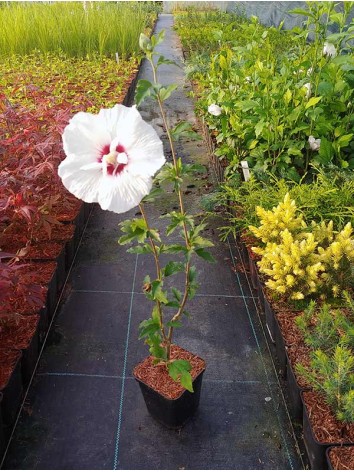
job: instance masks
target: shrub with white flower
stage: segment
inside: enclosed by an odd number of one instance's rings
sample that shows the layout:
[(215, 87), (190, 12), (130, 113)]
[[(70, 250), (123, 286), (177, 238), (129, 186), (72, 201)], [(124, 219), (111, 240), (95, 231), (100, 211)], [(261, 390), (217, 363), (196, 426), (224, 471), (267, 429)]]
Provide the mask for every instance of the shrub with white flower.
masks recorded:
[[(143, 290), (148, 300), (153, 302), (151, 317), (141, 322), (139, 328), (139, 337), (145, 341), (156, 364), (165, 365), (170, 376), (188, 390), (193, 391), (190, 363), (184, 359), (171, 359), (171, 349), (174, 330), (181, 326), (187, 301), (193, 297), (197, 288), (197, 270), (192, 264), (193, 255), (213, 263), (213, 256), (205, 249), (213, 245), (201, 234), (206, 224), (195, 222), (194, 216), (185, 210), (182, 187), (184, 178), (206, 170), (198, 164), (185, 164), (176, 154), (174, 144), (180, 137), (199, 138), (192, 128), (191, 124), (185, 121), (180, 122), (171, 130), (162, 104), (178, 86), (173, 84), (165, 87), (157, 82), (157, 69), (162, 64), (173, 63), (159, 54), (158, 61), (154, 61), (155, 47), (164, 40), (163, 32), (149, 38), (142, 34), (140, 38), (140, 45), (152, 67), (154, 81), (142, 80), (138, 82), (135, 99), (138, 106), (147, 96), (157, 100), (172, 154), (172, 162), (165, 163), (162, 143), (152, 126), (145, 122), (136, 108), (117, 105), (111, 109), (102, 109), (97, 115), (81, 112), (73, 117), (63, 133), (63, 146), (67, 157), (60, 165), (58, 171), (65, 187), (77, 197), (87, 202), (96, 202), (105, 210), (122, 213), (139, 206), (141, 217), (121, 222), (122, 237), (118, 240), (120, 244), (135, 244), (127, 251), (139, 254), (148, 254), (155, 259), (156, 276), (147, 275), (144, 280)], [(166, 227), (166, 237), (179, 230), (185, 243), (171, 244), (162, 239), (161, 230), (151, 227), (144, 204), (153, 201), (162, 190), (165, 183), (173, 186), (180, 207), (164, 216), (170, 220)], [(166, 289), (165, 280), (184, 272), (184, 287)], [(178, 261), (170, 261), (164, 266), (159, 259), (163, 255), (179, 255)], [(166, 312), (172, 308), (175, 312), (166, 321)], [(155, 180), (159, 185), (150, 192), (156, 172)]]
[(308, 140), (309, 144), (311, 150), (316, 151), (318, 151), (320, 148), (321, 143), (321, 139), (315, 139), (314, 136), (309, 136)]
[(212, 104), (208, 106), (208, 112), (214, 116), (220, 116), (222, 113), (222, 108), (216, 104)]
[(323, 51), (323, 55), (324, 55), (328, 57), (334, 57), (337, 55), (337, 51), (335, 46), (331, 43), (327, 42), (324, 43)]

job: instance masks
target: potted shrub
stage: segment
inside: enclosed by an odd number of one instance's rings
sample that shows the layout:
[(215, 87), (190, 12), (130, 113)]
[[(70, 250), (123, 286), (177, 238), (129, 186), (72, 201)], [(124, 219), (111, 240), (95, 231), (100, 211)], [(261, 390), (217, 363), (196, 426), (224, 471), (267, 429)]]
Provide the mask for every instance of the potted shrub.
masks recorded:
[(330, 310), (329, 305), (324, 305), (315, 315), (313, 309), (297, 321), (305, 334), (305, 342), (314, 349), (310, 355), (309, 365), (297, 364), (297, 371), (312, 387), (313, 391), (303, 392), (304, 408), (303, 424), (305, 445), (313, 468), (322, 468), (326, 463), (325, 453), (328, 446), (335, 444), (354, 443), (354, 360), (352, 335), (354, 327), (354, 305), (351, 298), (346, 293), (347, 309)]
[[(168, 126), (163, 103), (178, 86), (173, 85), (164, 86), (157, 82), (157, 70), (160, 65), (173, 63), (156, 52), (155, 47), (163, 41), (164, 31), (150, 39), (142, 34), (140, 38), (140, 45), (152, 67), (154, 81), (140, 80), (137, 86), (136, 101), (138, 105), (148, 96), (157, 100), (172, 154), (172, 162), (165, 163), (162, 143), (152, 126), (144, 122), (136, 107), (129, 108), (118, 104), (112, 109), (103, 109), (96, 115), (80, 112), (71, 119), (63, 134), (63, 145), (67, 158), (59, 165), (58, 172), (65, 187), (77, 197), (87, 202), (98, 202), (102, 209), (121, 214), (139, 205), (140, 216), (123, 222), (121, 226), (123, 236), (119, 239), (120, 244), (136, 244), (129, 248), (129, 252), (150, 255), (155, 262), (156, 272), (155, 277), (145, 276), (143, 289), (146, 296), (153, 304), (151, 317), (141, 322), (139, 335), (149, 347), (150, 356), (134, 368), (134, 375), (140, 384), (149, 412), (158, 420), (170, 428), (182, 427), (198, 406), (202, 375), (205, 368), (204, 360), (173, 344), (173, 331), (181, 326), (183, 317), (187, 315), (186, 302), (194, 296), (197, 287), (196, 270), (192, 263), (192, 257), (196, 255), (207, 261), (214, 261), (207, 249), (213, 244), (201, 235), (206, 224), (196, 222), (192, 214), (187, 213), (184, 205), (182, 187), (184, 178), (204, 170), (201, 166), (183, 163), (176, 155), (174, 142), (182, 136), (197, 137), (188, 121), (179, 122), (172, 130)], [(150, 225), (144, 203), (153, 201), (162, 190), (164, 185), (172, 185), (180, 207), (164, 216), (170, 221), (166, 226), (166, 239), (162, 239), (161, 232)], [(170, 244), (167, 238), (179, 230), (183, 242)], [(170, 278), (180, 275), (182, 279), (182, 287), (169, 286)], [(164, 265), (161, 256), (176, 257)], [(156, 186), (152, 191), (153, 177), (157, 171)], [(173, 314), (167, 319), (170, 309)]]

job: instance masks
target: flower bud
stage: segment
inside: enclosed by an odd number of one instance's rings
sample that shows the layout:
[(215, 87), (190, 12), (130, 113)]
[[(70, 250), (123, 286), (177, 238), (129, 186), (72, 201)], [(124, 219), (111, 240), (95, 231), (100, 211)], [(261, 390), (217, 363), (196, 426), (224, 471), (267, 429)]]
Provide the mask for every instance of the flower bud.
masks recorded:
[(222, 114), (222, 108), (215, 104), (211, 104), (208, 108), (208, 112), (214, 116), (218, 116)]
[(310, 149), (314, 151), (318, 151), (320, 149), (321, 139), (315, 139), (314, 136), (309, 136), (308, 140), (310, 148)]
[(323, 51), (323, 55), (331, 57), (335, 57), (337, 54), (337, 52), (335, 46), (331, 43), (325, 42), (324, 45)]

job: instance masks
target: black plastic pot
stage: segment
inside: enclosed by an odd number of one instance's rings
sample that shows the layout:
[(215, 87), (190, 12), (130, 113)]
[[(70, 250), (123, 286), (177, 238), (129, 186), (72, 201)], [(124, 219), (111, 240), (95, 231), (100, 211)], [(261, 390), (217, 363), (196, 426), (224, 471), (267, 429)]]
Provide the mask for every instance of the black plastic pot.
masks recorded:
[(335, 443), (322, 443), (317, 440), (314, 435), (307, 409), (304, 403), (303, 414), (303, 437), (305, 446), (308, 456), (310, 463), (312, 469), (322, 470), (322, 469), (326, 470), (328, 465), (326, 453), (328, 448), (332, 446), (352, 445), (353, 444), (344, 443), (340, 444), (339, 442)]
[(76, 249), (75, 244), (75, 237), (73, 237), (73, 238), (65, 242), (65, 271), (68, 272), (74, 259)]
[(58, 291), (61, 291), (64, 285), (65, 280), (66, 278), (65, 257), (65, 247), (63, 246), (62, 250), (57, 258), (56, 263), (57, 261), (57, 287)]
[(21, 372), (22, 378), (23, 387), (27, 387), (34, 371), (38, 359), (39, 353), (39, 320), (38, 318), (36, 329), (34, 334), (27, 348), (22, 350)]
[(23, 390), (21, 372), (21, 351), (18, 351), (18, 357), (16, 365), (7, 383), (1, 391), (2, 395), (2, 400), (0, 404), (1, 408), (1, 414), (3, 425), (3, 437), (5, 445), (7, 443), (21, 403)]
[(1, 405), (3, 397), (3, 393), (1, 391), (0, 394), (0, 461), (5, 451), (6, 444), (5, 443), (4, 426), (2, 418)]
[[(40, 346), (42, 346), (44, 342), (47, 332), (49, 325), (49, 319), (47, 305), (48, 301), (46, 304), (46, 305), (39, 310), (38, 315), (40, 316), (39, 325), (39, 342)], [(47, 300), (48, 300), (48, 293), (47, 295)]]
[(277, 361), (277, 365), (279, 374), (284, 378), (286, 378), (287, 372), (287, 365), (288, 361), (286, 353), (286, 348), (284, 338), (276, 314), (274, 314), (274, 332), (275, 350)]
[(331, 460), (329, 454), (332, 448), (333, 447), (330, 447), (326, 449), (326, 456), (327, 466), (328, 470), (335, 470), (332, 465)]
[(240, 242), (238, 246), (240, 251), (241, 257), (242, 262), (244, 267), (248, 272), (249, 270), (249, 261), (248, 252), (245, 245), (244, 244)]
[(53, 317), (58, 299), (58, 280), (57, 271), (58, 267), (55, 271), (51, 280), (48, 285), (48, 290), (46, 300), (46, 306), (47, 310), (48, 322)]
[(286, 373), (287, 387), (289, 403), (289, 411), (292, 419), (299, 422), (302, 421), (303, 415), (303, 407), (302, 392), (308, 390), (299, 386), (290, 360), (286, 350), (286, 356), (287, 362)]
[(249, 259), (249, 267), (251, 283), (253, 288), (257, 290), (258, 288), (258, 273), (255, 260), (252, 257), (250, 253), (250, 249), (248, 249)]
[(269, 337), (271, 342), (275, 344), (275, 316), (272, 307), (267, 298), (265, 294), (264, 296), (264, 309), (266, 326)]
[(197, 410), (199, 403), (204, 370), (193, 380), (193, 394), (185, 389), (177, 399), (172, 400), (165, 397), (151, 388), (143, 382), (136, 378), (141, 390), (148, 410), (151, 416), (166, 427), (172, 429), (179, 429), (184, 426)]

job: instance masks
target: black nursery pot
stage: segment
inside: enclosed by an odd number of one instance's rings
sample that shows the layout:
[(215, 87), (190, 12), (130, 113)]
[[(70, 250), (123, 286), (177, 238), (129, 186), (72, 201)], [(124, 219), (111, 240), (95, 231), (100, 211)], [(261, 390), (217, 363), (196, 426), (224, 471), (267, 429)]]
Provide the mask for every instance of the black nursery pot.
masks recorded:
[(135, 377), (140, 386), (147, 408), (152, 417), (168, 428), (173, 429), (181, 429), (197, 410), (199, 403), (204, 370), (193, 380), (193, 394), (185, 389), (178, 398), (172, 400), (165, 397), (151, 388), (143, 382)]

